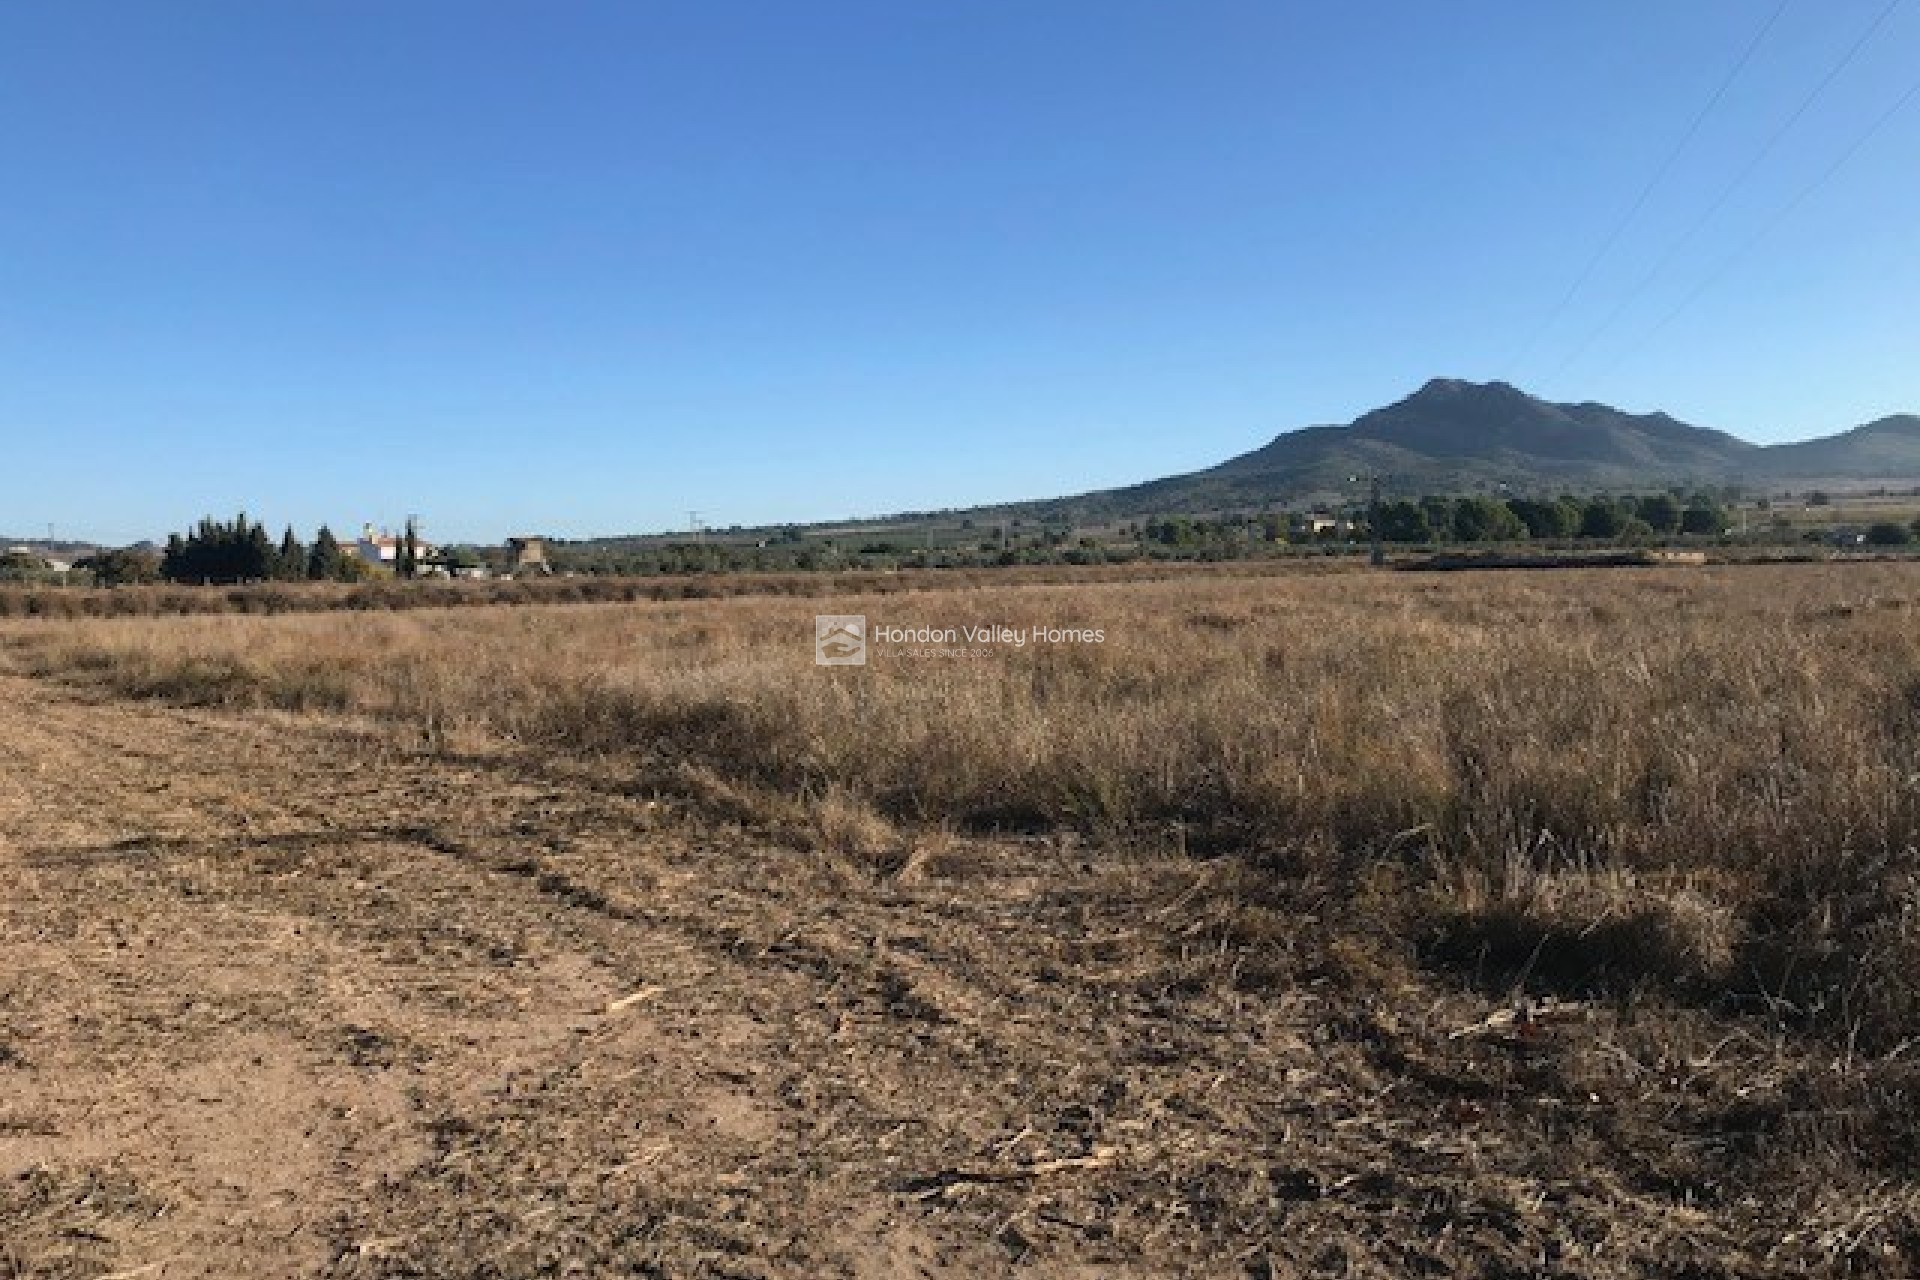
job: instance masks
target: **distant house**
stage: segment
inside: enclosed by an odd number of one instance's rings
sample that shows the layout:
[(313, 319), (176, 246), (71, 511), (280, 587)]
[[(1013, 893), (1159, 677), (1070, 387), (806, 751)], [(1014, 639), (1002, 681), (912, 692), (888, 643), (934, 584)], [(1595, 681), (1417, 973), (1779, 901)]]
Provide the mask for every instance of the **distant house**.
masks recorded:
[(1342, 534), (1351, 531), (1352, 525), (1350, 521), (1329, 515), (1317, 514), (1294, 515), (1290, 521), (1289, 535), (1296, 538), (1308, 538)]
[(551, 572), (551, 566), (547, 558), (546, 540), (543, 536), (531, 535), (520, 535), (507, 538), (507, 545), (510, 555), (510, 567), (513, 572), (531, 572), (540, 573)]
[[(368, 564), (390, 568), (396, 567), (404, 537), (384, 530), (378, 530), (370, 523), (364, 525), (360, 536), (353, 547), (353, 553)], [(436, 556), (439, 549), (424, 540), (416, 540), (417, 556), (423, 562)]]

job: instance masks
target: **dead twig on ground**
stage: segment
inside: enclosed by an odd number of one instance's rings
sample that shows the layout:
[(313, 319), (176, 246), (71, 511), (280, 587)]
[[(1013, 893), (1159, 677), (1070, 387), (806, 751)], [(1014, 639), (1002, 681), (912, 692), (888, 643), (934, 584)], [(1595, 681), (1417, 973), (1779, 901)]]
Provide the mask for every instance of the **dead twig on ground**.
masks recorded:
[(644, 987), (628, 995), (612, 1001), (605, 1007), (604, 1014), (610, 1016), (623, 1012), (665, 994), (666, 988), (658, 985)]
[(903, 1189), (920, 1199), (931, 1199), (943, 1196), (962, 1186), (970, 1185), (1019, 1183), (1067, 1171), (1098, 1169), (1112, 1165), (1120, 1153), (1115, 1147), (1098, 1147), (1085, 1156), (1043, 1160), (1016, 1166), (963, 1166), (912, 1179)]

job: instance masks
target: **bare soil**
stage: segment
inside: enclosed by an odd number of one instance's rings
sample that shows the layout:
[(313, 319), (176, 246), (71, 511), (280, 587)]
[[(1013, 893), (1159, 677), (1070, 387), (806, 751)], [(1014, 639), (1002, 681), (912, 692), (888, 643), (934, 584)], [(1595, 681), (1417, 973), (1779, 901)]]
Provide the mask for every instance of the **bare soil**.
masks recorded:
[[(1738, 1042), (1711, 1055), (1713, 1029), (1663, 1028), (1658, 1044), (1693, 1045), (1691, 1065), (1650, 1060), (1631, 1011), (1595, 1010), (1563, 1025), (1459, 1035), (1499, 1006), (1437, 974), (1383, 1002), (1322, 953), (1353, 904), (1311, 893), (1267, 909), (1264, 950), (1246, 946), (1246, 868), (1174, 855), (1093, 853), (1070, 840), (942, 839), (878, 867), (785, 848), (603, 767), (486, 746), (428, 752), (377, 726), (312, 716), (184, 710), (0, 675), (0, 1277), (559, 1276), (1670, 1275), (1911, 1274), (1914, 1241), (1804, 1180), (1795, 1197), (1771, 1195), (1727, 1116), (1754, 1073)], [(1254, 956), (1294, 958), (1263, 973)]]

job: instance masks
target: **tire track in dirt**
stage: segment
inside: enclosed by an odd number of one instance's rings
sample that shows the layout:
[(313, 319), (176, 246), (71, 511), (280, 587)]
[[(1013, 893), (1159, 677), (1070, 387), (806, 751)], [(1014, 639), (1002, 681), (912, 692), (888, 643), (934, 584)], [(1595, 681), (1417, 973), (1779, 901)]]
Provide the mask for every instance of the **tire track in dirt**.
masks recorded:
[[(559, 906), (516, 874), (474, 871), (414, 844), (406, 784), (362, 782), (351, 765), (335, 771), (285, 724), (83, 702), (10, 678), (0, 685), (0, 730), (9, 754), (0, 782), (0, 853), (10, 886), (0, 918), (7, 959), (0, 1002), (11, 1065), (0, 1170), (37, 1169), (57, 1187), (103, 1177), (138, 1188), (137, 1212), (84, 1227), (49, 1220), (37, 1269), (55, 1271), (133, 1262), (165, 1274), (313, 1274), (335, 1260), (340, 1225), (380, 1186), (430, 1153), (434, 1125), (500, 1080), (543, 1071), (579, 1037), (581, 1018), (605, 1005), (620, 978)], [(14, 1256), (37, 1245), (7, 1233)]]
[[(835, 1089), (834, 1059), (868, 1055), (848, 1033), (863, 1016), (890, 1023), (912, 985), (862, 954), (809, 951), (796, 940), (811, 926), (846, 923), (794, 902), (770, 915), (764, 891), (711, 879), (713, 860), (668, 831), (657, 859), (634, 847), (654, 804), (558, 789), (503, 767), (387, 758), (374, 735), (250, 717), (91, 701), (9, 677), (0, 681), (0, 723), (10, 754), (0, 786), (0, 854), (13, 889), (5, 904), (4, 1040), (19, 1050), (0, 1149), (0, 1176), (25, 1170), (50, 1186), (49, 1202), (17, 1224), (8, 1246), (48, 1273), (153, 1267), (152, 1275), (451, 1273), (480, 1255), (537, 1272), (541, 1250), (692, 1266), (786, 1252), (794, 1263), (852, 1273), (899, 1252), (1005, 1261), (1003, 1246), (944, 1243), (894, 1225), (892, 1181), (853, 1160), (877, 1130), (911, 1124), (921, 1104), (912, 1078), (889, 1086), (880, 1116), (861, 1089)], [(97, 1181), (127, 1187), (119, 1210), (83, 1191)], [(612, 1016), (605, 1007), (630, 989), (660, 993)], [(765, 1220), (736, 1221), (747, 1202), (771, 1209)], [(849, 1207), (867, 1229), (847, 1233)]]

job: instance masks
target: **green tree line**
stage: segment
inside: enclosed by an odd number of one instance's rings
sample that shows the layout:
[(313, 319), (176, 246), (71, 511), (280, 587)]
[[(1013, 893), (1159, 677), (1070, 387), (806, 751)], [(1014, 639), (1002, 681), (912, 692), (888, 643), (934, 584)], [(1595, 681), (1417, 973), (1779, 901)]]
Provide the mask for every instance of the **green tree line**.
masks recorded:
[(304, 544), (289, 525), (276, 544), (261, 523), (252, 520), (243, 512), (230, 522), (204, 517), (190, 532), (170, 534), (158, 566), (158, 576), (169, 581), (191, 583), (273, 581), (353, 581), (365, 575), (358, 558), (347, 553), (327, 526), (320, 526), (311, 545)]
[(1716, 499), (1703, 493), (1683, 500), (1670, 494), (1542, 498), (1443, 497), (1433, 496), (1383, 503), (1378, 514), (1381, 535), (1385, 541), (1407, 543), (1585, 539), (1619, 541), (1679, 535), (1718, 536), (1730, 526), (1726, 508)]

